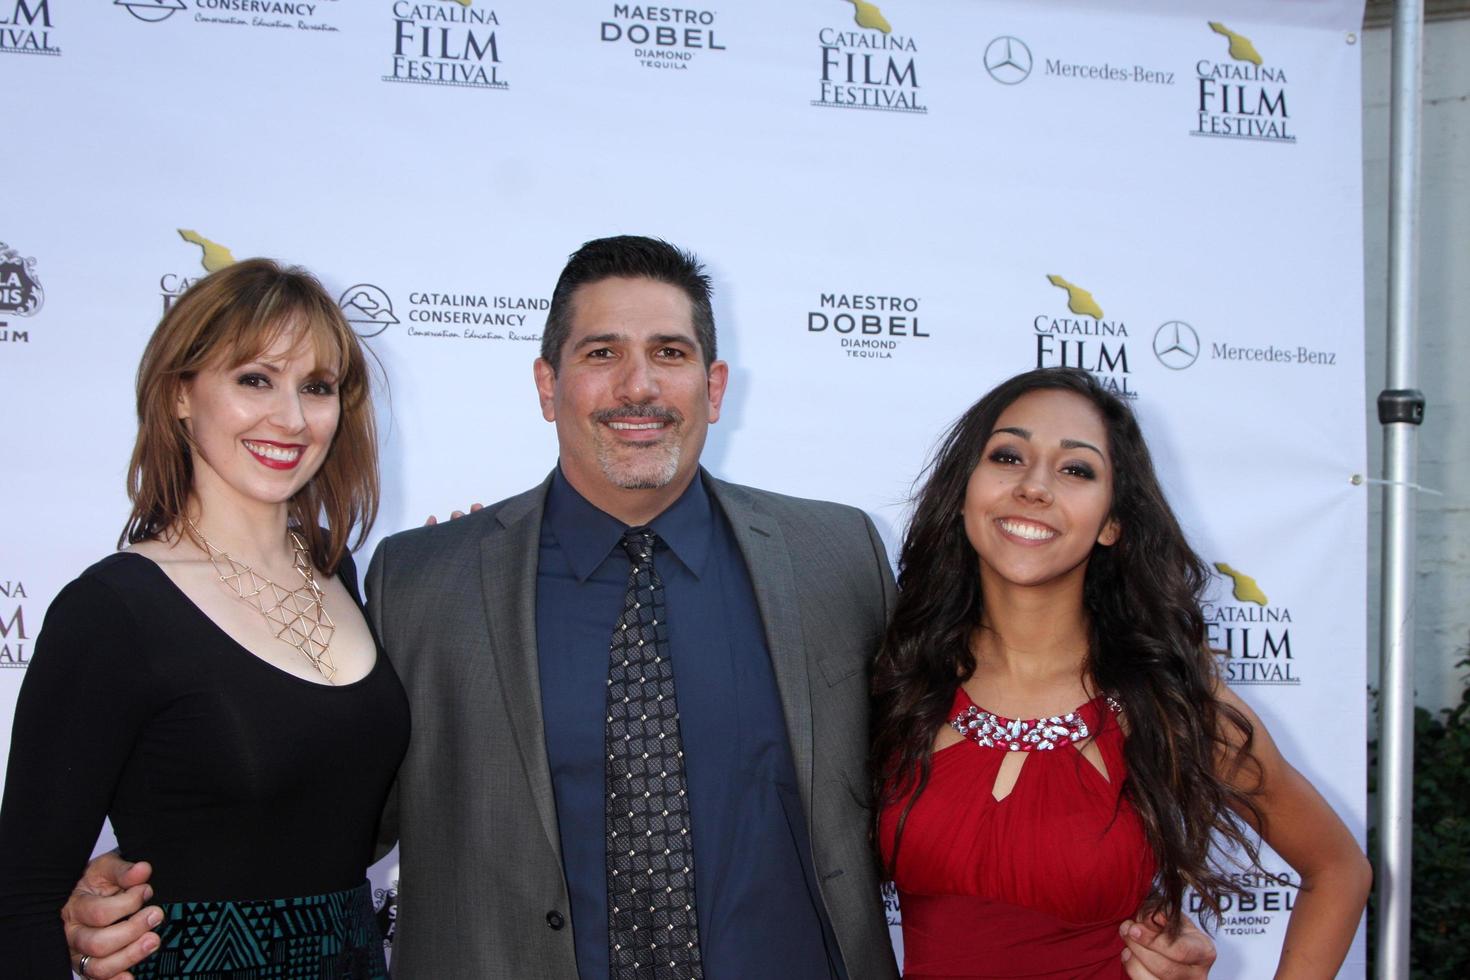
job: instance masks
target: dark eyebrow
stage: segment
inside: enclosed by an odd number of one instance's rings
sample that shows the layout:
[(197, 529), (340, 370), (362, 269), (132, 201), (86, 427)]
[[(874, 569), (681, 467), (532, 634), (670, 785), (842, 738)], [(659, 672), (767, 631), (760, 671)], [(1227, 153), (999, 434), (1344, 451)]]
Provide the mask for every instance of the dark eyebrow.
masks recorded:
[[(648, 342), (654, 345), (681, 344), (697, 350), (697, 343), (691, 335), (680, 333), (655, 334), (648, 338)], [(605, 332), (582, 338), (574, 345), (574, 349), (579, 349), (585, 346), (602, 344), (627, 342), (628, 336), (615, 332)]]
[(574, 345), (574, 349), (578, 349), (585, 346), (619, 342), (625, 339), (623, 335), (611, 332), (590, 335), (581, 339)]
[(1102, 451), (1095, 446), (1084, 441), (1069, 439), (1062, 439), (1060, 444), (1063, 449), (1087, 449), (1093, 451), (1106, 462), (1106, 458)]
[[(1059, 442), (1062, 449), (1085, 449), (1093, 451), (1106, 462), (1106, 456), (1099, 448), (1085, 441), (1064, 438)], [(1012, 434), (1028, 441), (1032, 438), (1031, 432), (1021, 427), (1004, 427), (995, 429), (992, 433), (992, 438), (996, 435), (1003, 433)]]

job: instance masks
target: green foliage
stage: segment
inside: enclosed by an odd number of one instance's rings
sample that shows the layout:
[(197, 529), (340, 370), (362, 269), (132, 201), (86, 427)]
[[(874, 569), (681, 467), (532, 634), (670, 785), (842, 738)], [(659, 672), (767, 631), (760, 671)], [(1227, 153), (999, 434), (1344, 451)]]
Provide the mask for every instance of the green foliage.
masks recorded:
[[(1413, 978), (1457, 980), (1470, 976), (1470, 686), (1463, 690), (1459, 704), (1434, 716), (1424, 708), (1416, 708), (1414, 738), (1411, 945), (1411, 971)], [(1369, 742), (1369, 798), (1377, 798), (1377, 739)], [(1369, 964), (1372, 969), (1376, 895), (1369, 902)], [(1369, 831), (1369, 853), (1376, 861), (1379, 851), (1378, 828)], [(1456, 665), (1470, 666), (1470, 657)]]

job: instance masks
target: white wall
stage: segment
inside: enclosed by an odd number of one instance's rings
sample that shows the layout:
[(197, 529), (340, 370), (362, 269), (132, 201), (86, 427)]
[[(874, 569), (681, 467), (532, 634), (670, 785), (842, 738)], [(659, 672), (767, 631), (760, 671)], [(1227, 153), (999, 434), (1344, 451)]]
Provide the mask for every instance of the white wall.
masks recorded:
[[(1444, 495), (1419, 494), (1417, 516), (1416, 637), (1417, 702), (1432, 709), (1458, 701), (1467, 671), (1453, 667), (1470, 649), (1470, 377), (1470, 138), (1470, 18), (1428, 23), (1425, 41), (1421, 189), (1419, 384), (1429, 403), (1419, 438), (1419, 483)], [(1366, 358), (1371, 476), (1381, 477), (1381, 435), (1373, 402), (1385, 383), (1388, 224), (1391, 31), (1374, 28), (1363, 35)], [(1370, 494), (1368, 637), (1370, 684), (1377, 681), (1381, 491), (1372, 487)]]

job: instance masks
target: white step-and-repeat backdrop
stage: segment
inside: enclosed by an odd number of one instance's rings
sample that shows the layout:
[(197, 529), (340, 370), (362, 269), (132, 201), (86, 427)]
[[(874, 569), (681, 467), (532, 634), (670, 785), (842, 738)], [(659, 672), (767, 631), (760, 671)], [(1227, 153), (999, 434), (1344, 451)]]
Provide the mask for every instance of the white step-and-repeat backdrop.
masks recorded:
[[(0, 0), (0, 86), (9, 108), (0, 217), (0, 455), (0, 726), (4, 731), (44, 612), (61, 585), (112, 547), (126, 511), (122, 479), (134, 431), (131, 380), (144, 341), (160, 314), (220, 249), (304, 263), (322, 277), (383, 363), (390, 385), (380, 392), (386, 500), (374, 538), (476, 500), (491, 501), (539, 481), (554, 462), (554, 432), (538, 415), (530, 370), (553, 281), (567, 253), (586, 239), (623, 232), (659, 235), (698, 251), (714, 273), (722, 347), (734, 380), (705, 461), (727, 479), (863, 506), (895, 546), (912, 482), (940, 430), (994, 382), (1035, 365), (1081, 365), (1134, 401), (1185, 527), (1206, 560), (1229, 567), (1207, 612), (1234, 686), (1263, 716), (1288, 754), (1360, 833), (1364, 825), (1365, 496), (1351, 480), (1365, 465), (1358, 0), (1083, 2), (768, 0), (674, 8), (589, 0)], [(1219, 976), (1265, 976), (1279, 948), (1293, 889), (1255, 878), (1221, 924)], [(379, 900), (390, 897), (397, 869), (378, 866)], [(1345, 972), (1362, 975), (1360, 946)]]

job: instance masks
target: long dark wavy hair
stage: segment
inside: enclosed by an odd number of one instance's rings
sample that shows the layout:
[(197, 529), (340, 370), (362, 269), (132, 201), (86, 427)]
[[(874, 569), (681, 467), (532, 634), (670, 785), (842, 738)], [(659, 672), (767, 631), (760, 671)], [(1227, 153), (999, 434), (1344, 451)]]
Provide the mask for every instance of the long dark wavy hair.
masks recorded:
[(1040, 389), (1072, 392), (1088, 400), (1104, 422), (1114, 474), (1111, 516), (1121, 525), (1121, 538), (1111, 546), (1094, 546), (1085, 575), (1083, 602), (1092, 627), (1085, 676), (1092, 687), (1122, 702), (1128, 727), (1124, 793), (1140, 817), (1157, 866), (1153, 905), (1167, 913), (1171, 930), (1179, 929), (1185, 889), (1195, 889), (1207, 914), (1218, 917), (1221, 897), (1239, 891), (1213, 843), (1235, 844), (1254, 865), (1259, 863), (1253, 835), (1236, 812), (1248, 814), (1258, 827), (1261, 817), (1250, 792), (1236, 789), (1224, 776), (1251, 773), (1259, 786), (1260, 769), (1250, 754), (1253, 726), (1237, 709), (1217, 699), (1218, 661), (1208, 646), (1200, 599), (1211, 574), (1189, 545), (1160, 488), (1146, 443), (1131, 409), (1084, 370), (1049, 367), (1007, 379), (979, 400), (948, 430), (929, 467), (899, 556), (899, 599), (874, 668), (871, 755), (875, 816), (888, 806), (902, 805), (886, 873), (894, 875), (907, 816), (929, 781), (933, 744), (948, 716), (957, 688), (977, 667), (970, 639), (985, 614), (978, 559), (962, 524), (967, 485), (1002, 412), (1021, 396)]

